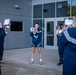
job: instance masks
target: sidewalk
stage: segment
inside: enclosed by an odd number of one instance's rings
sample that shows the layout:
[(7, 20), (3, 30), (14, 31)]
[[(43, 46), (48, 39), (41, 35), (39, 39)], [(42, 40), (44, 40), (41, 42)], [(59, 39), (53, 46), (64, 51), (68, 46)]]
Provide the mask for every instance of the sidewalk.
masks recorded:
[[(31, 58), (31, 48), (25, 48), (23, 49), (19, 49), (9, 50), (5, 50), (4, 53), (4, 61), (5, 63), (2, 68), (3, 75), (61, 75), (62, 71), (62, 66), (57, 66), (58, 60), (58, 55), (57, 50), (42, 49), (43, 55), (43, 65), (39, 65), (39, 57), (37, 49), (35, 55), (34, 61), (35, 59), (34, 64), (30, 65), (29, 62)], [(11, 74), (11, 69), (13, 71)]]

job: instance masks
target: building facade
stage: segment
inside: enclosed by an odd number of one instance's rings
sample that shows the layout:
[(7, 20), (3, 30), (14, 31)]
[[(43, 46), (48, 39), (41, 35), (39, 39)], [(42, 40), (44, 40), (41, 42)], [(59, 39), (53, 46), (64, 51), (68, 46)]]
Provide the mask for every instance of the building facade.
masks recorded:
[(42, 44), (44, 47), (45, 48), (53, 49), (57, 49), (57, 43), (56, 30), (56, 26), (60, 24), (64, 24), (64, 19), (70, 17), (71, 18), (75, 15), (76, 11), (74, 10), (76, 10), (76, 6), (75, 2), (76, 2), (75, 0), (33, 0), (33, 26), (36, 22), (40, 23), (41, 27), (43, 31)]
[(10, 27), (8, 31), (8, 35), (5, 38), (4, 48), (7, 49), (22, 48), (26, 48), (31, 47), (31, 37), (29, 35), (30, 28), (32, 25), (33, 27), (35, 23), (39, 23), (41, 28), (42, 28), (42, 45), (44, 48), (57, 49), (57, 38), (55, 34), (56, 32), (56, 26), (60, 24), (63, 24), (64, 22), (64, 18), (71, 17), (75, 15), (76, 11), (75, 7), (76, 5), (76, 1), (74, 0), (0, 0), (0, 20), (3, 24), (5, 19), (9, 18), (11, 19), (11, 23)]
[(31, 29), (29, 29), (32, 23), (32, 1), (26, 0), (0, 0), (0, 21), (3, 23), (6, 18), (10, 18), (11, 20), (11, 25), (8, 31), (8, 35), (5, 37), (5, 41), (4, 45), (5, 49), (9, 49), (20, 48), (30, 47), (31, 45), (30, 41), (31, 41), (30, 37), (29, 36), (29, 30)]

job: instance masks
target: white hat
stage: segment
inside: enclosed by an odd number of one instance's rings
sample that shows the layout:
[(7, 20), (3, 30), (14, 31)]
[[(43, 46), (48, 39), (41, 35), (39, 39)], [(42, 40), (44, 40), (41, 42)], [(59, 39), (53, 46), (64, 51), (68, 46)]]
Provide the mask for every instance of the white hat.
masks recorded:
[(69, 25), (67, 26), (72, 25), (73, 25), (73, 20), (71, 19), (65, 19), (64, 24), (65, 25)]

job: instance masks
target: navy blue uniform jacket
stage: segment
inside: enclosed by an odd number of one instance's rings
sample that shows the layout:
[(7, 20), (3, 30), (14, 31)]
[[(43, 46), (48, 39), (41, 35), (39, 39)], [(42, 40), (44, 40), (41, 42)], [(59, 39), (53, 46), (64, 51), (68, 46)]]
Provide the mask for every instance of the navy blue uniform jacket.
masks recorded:
[(0, 28), (0, 47), (3, 46), (4, 40), (6, 34), (4, 29), (2, 28)]
[(38, 33), (34, 34), (32, 33), (34, 32), (30, 32), (30, 36), (32, 37), (32, 42), (37, 42), (35, 43), (40, 42), (41, 42), (42, 34), (42, 30), (39, 28), (37, 29)]
[(63, 55), (64, 59), (69, 58), (67, 59), (71, 58), (75, 58), (76, 60), (76, 27), (74, 28), (70, 28), (65, 31), (64, 32), (60, 37), (59, 40), (62, 45), (65, 46), (64, 50), (64, 54)]

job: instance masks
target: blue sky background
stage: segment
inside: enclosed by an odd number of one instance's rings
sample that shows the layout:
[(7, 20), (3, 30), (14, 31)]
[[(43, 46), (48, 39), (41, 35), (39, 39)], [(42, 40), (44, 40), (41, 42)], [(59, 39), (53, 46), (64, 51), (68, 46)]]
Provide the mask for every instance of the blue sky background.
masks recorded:
[(76, 5), (76, 0), (73, 0), (72, 3), (72, 5)]
[[(76, 0), (72, 0), (72, 5), (76, 5)], [(70, 0), (68, 0), (68, 4), (70, 4)]]

